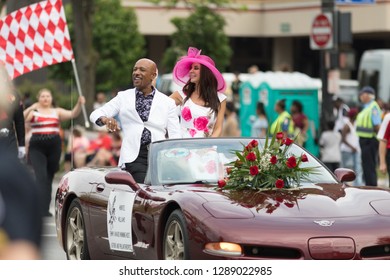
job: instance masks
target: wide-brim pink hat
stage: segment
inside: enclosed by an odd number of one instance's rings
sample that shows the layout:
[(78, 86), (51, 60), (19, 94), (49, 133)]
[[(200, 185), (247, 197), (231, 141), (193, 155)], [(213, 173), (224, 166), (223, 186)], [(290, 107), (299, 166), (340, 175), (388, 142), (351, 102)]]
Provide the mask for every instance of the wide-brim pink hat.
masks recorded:
[(180, 59), (176, 64), (173, 70), (173, 79), (178, 85), (183, 86), (188, 82), (190, 78), (189, 76), (189, 72), (193, 63), (198, 63), (206, 67), (211, 70), (217, 81), (217, 92), (224, 92), (226, 88), (226, 84), (224, 79), (222, 75), (215, 66), (214, 61), (209, 57), (205, 55), (200, 55), (201, 51), (193, 47), (189, 47), (187, 55), (180, 58)]

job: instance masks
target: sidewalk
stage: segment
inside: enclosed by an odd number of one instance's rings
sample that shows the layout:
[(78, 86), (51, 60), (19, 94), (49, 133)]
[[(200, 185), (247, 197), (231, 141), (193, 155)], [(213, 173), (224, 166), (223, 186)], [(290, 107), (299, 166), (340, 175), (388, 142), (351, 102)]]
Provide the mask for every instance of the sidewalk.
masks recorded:
[(378, 178), (378, 186), (383, 187), (389, 188), (389, 180), (387, 176), (383, 176), (385, 177)]

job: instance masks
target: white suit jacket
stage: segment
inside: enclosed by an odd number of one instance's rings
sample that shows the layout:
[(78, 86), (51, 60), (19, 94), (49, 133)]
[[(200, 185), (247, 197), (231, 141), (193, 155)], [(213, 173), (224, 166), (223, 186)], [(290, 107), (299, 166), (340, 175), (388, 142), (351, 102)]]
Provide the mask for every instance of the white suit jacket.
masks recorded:
[(113, 117), (118, 115), (121, 123), (123, 133), (123, 137), (118, 166), (123, 167), (125, 163), (132, 163), (138, 156), (140, 147), (141, 137), (145, 126), (151, 133), (152, 142), (164, 139), (168, 131), (168, 138), (181, 138), (180, 126), (178, 117), (176, 111), (176, 105), (173, 99), (160, 92), (156, 89), (153, 99), (148, 120), (147, 122), (143, 122), (136, 110), (136, 92), (134, 88), (119, 92), (118, 95), (101, 107), (93, 111), (90, 116), (90, 120), (93, 124), (101, 117)]

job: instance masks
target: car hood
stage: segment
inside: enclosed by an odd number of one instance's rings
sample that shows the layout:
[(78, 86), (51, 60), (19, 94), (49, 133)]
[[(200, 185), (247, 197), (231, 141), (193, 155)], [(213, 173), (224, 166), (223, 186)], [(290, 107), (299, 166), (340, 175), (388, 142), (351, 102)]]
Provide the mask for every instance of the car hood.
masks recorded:
[(257, 216), (301, 217), (323, 217), (345, 217), (371, 215), (379, 215), (390, 216), (390, 192), (388, 189), (372, 188), (365, 188), (349, 187), (342, 184), (325, 184), (323, 185), (311, 185), (300, 188), (279, 190), (273, 190), (257, 191), (249, 190), (197, 191), (197, 193), (207, 201), (202, 205), (210, 214), (216, 218), (253, 218)]

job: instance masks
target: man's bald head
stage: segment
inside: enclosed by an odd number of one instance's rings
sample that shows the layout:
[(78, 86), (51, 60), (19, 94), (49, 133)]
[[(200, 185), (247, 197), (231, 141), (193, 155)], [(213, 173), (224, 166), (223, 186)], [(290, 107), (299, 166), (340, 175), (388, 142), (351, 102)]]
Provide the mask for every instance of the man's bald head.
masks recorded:
[(133, 75), (132, 73), (133, 82), (134, 86), (140, 91), (141, 91), (145, 94), (151, 93), (152, 89), (152, 84), (157, 75), (157, 67), (155, 62), (151, 60), (146, 58), (142, 58), (137, 61), (133, 69)]

